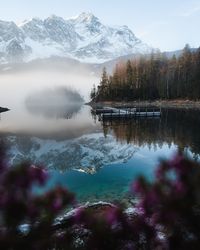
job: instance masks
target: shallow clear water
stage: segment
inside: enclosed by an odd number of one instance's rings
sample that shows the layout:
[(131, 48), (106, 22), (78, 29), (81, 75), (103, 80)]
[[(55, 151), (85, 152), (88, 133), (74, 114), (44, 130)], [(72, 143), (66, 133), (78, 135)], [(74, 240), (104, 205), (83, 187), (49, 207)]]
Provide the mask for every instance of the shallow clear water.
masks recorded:
[(143, 175), (150, 181), (153, 179), (155, 169), (158, 163), (158, 158), (163, 157), (167, 158), (171, 156), (176, 148), (176, 147), (169, 148), (166, 144), (161, 150), (158, 150), (155, 154), (154, 150), (150, 150), (146, 147), (141, 147), (138, 151), (128, 162), (124, 163), (117, 163), (110, 165), (103, 166), (98, 172), (93, 175), (81, 172), (73, 171), (74, 170), (64, 173), (60, 173), (56, 171), (53, 171), (51, 180), (48, 184), (47, 189), (57, 185), (61, 185), (68, 188), (72, 191), (77, 194), (78, 201), (83, 202), (87, 201), (91, 201), (108, 200), (106, 201), (122, 200), (126, 201), (129, 196), (129, 191), (131, 183), (140, 176)]
[[(122, 200), (127, 200), (130, 183), (142, 174), (151, 181), (153, 178), (155, 169), (159, 163), (159, 159), (166, 159), (171, 157), (177, 150), (181, 150), (193, 157), (198, 158), (200, 151), (200, 115), (199, 111), (177, 110), (163, 110), (163, 114), (161, 118), (157, 119), (140, 119), (125, 121), (111, 121), (103, 122), (99, 121), (97, 117), (92, 116), (90, 106), (80, 105), (79, 109), (74, 109), (70, 117), (63, 115), (64, 110), (62, 106), (62, 117), (60, 115), (59, 106), (54, 109), (54, 114), (58, 111), (58, 115), (42, 115), (41, 110), (32, 112), (26, 108), (25, 101), (26, 97), (36, 89), (38, 90), (41, 83), (36, 87), (31, 85), (27, 88), (24, 88), (24, 83), (15, 85), (15, 78), (8, 84), (8, 78), (4, 83), (0, 76), (2, 87), (6, 85), (4, 90), (0, 93), (0, 97), (3, 103), (1, 106), (6, 106), (12, 110), (1, 114), (0, 129), (1, 138), (5, 140), (9, 147), (9, 161), (15, 164), (25, 160), (31, 160), (33, 163), (45, 165), (50, 174), (50, 179), (47, 185), (44, 189), (35, 189), (35, 192), (41, 193), (58, 185), (66, 187), (77, 194), (77, 197), (80, 202), (104, 200), (109, 201), (117, 199)], [(58, 82), (56, 86), (63, 86), (63, 82)], [(49, 106), (51, 112), (52, 106), (52, 102)], [(47, 86), (52, 88), (52, 85), (45, 84)]]

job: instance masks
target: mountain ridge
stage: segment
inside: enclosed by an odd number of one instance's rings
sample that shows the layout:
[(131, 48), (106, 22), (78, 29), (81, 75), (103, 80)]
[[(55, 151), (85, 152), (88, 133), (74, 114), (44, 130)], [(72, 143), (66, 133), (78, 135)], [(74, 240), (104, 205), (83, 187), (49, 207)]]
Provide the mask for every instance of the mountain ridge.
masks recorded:
[(79, 16), (73, 18), (65, 19), (59, 16), (53, 15), (45, 19), (36, 18), (32, 18), (17, 25), (17, 24), (11, 21), (0, 21), (0, 62), (2, 63), (24, 61), (30, 61), (39, 58), (46, 58), (54, 56), (66, 57), (89, 63), (102, 63), (116, 58), (122, 56), (130, 54), (144, 54), (149, 53), (152, 49), (138, 38), (134, 34), (126, 25), (120, 26), (109, 26), (105, 25), (95, 16), (91, 13), (82, 12)]

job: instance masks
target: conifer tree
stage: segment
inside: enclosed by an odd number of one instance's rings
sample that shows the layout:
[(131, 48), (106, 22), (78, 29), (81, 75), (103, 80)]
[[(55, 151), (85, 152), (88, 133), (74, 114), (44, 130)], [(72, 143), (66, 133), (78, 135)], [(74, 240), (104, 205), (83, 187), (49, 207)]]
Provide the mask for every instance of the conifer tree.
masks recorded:
[[(142, 100), (173, 99), (180, 98), (184, 99), (188, 98), (192, 100), (200, 100), (200, 48), (196, 50), (193, 50), (186, 44), (181, 55), (177, 57), (175, 55), (171, 57), (167, 57), (165, 53), (156, 52), (152, 52), (150, 56), (145, 57), (143, 56), (129, 60), (125, 63), (117, 64), (112, 75), (108, 76), (105, 67), (103, 70), (102, 76), (96, 95), (98, 100), (116, 100), (121, 101)], [(94, 89), (93, 94), (94, 96)]]

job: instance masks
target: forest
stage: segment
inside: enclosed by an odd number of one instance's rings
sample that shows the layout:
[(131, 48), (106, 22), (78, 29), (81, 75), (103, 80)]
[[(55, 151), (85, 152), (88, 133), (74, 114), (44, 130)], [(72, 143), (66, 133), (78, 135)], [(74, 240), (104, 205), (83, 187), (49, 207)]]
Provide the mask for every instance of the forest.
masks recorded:
[(200, 100), (200, 48), (196, 49), (191, 49), (189, 45), (186, 45), (181, 54), (182, 55), (169, 57), (165, 53), (153, 52), (148, 56), (140, 56), (126, 62), (122, 62), (117, 64), (112, 74), (110, 76), (107, 72), (105, 67), (103, 70), (101, 80), (96, 89), (94, 84), (91, 94), (91, 99), (96, 102), (103, 101), (131, 101), (138, 100), (177, 99)]

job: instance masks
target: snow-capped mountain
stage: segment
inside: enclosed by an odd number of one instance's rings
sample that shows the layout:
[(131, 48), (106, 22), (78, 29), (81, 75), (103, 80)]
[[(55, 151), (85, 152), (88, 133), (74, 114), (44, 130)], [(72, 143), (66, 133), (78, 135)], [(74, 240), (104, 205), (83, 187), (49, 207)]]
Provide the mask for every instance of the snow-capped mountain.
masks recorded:
[(99, 19), (90, 13), (83, 13), (74, 18), (66, 19), (53, 15), (44, 20), (36, 18), (26, 21), (18, 25), (13, 22), (0, 21), (0, 62), (8, 62), (29, 61), (40, 58), (47, 58), (52, 56), (56, 56), (72, 58), (84, 62), (98, 63), (108, 61), (124, 55), (142, 53), (149, 53), (151, 49), (134, 35), (132, 31), (126, 26), (112, 27), (102, 24)]

